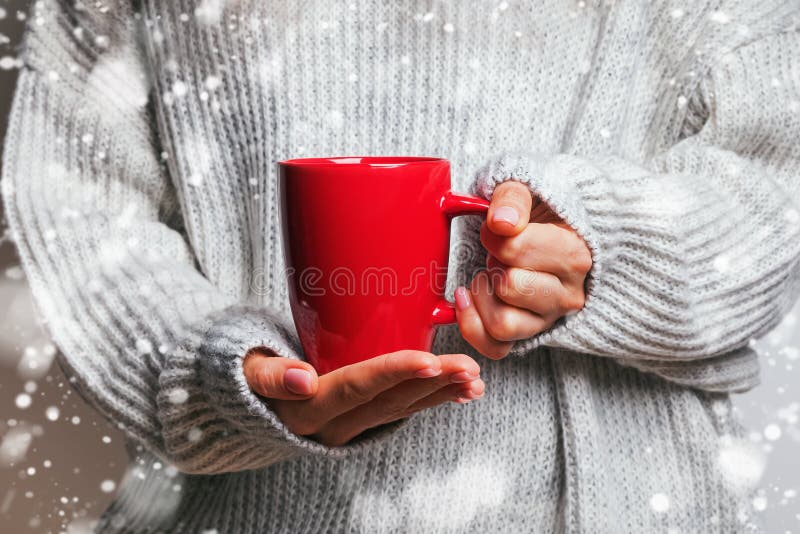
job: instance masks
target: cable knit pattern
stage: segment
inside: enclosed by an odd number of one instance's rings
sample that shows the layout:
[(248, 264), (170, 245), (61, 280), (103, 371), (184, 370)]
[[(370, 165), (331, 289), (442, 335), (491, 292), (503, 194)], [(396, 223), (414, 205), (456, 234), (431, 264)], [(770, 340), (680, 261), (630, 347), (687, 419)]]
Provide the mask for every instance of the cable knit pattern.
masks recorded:
[[(35, 2), (4, 155), (2, 192), (12, 232), (39, 309), (61, 351), (60, 362), (82, 395), (129, 436), (132, 466), (98, 528), (102, 532), (316, 533), (321, 532), (734, 532), (758, 530), (747, 496), (755, 482), (737, 472), (737, 461), (757, 462), (733, 416), (728, 393), (754, 386), (759, 368), (748, 341), (775, 325), (800, 290), (800, 144), (800, 41), (796, 1), (641, 2), (637, 0), (510, 2), (171, 0), (80, 2), (46, 0)], [(286, 158), (352, 154), (442, 156), (452, 160), (454, 190), (471, 188), (489, 198), (498, 182), (522, 180), (585, 238), (594, 257), (586, 307), (537, 337), (517, 343), (514, 356), (498, 361), (480, 359), (488, 394), (470, 405), (448, 404), (366, 433), (344, 447), (330, 448), (291, 433), (245, 382), (240, 364), (247, 350), (261, 345), (289, 358), (303, 358), (291, 321), (281, 252), (275, 162)], [(473, 219), (455, 222), (450, 289), (467, 281), (484, 260)], [(439, 330), (434, 351), (474, 353), (451, 325)]]

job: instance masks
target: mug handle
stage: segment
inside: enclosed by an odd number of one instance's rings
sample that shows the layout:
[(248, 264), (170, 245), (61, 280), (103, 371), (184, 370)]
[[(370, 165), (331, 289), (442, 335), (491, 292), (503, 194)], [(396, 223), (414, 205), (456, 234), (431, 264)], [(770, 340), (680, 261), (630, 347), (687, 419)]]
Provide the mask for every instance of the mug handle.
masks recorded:
[[(451, 191), (443, 196), (440, 201), (440, 208), (445, 216), (451, 219), (456, 216), (480, 214), (486, 214), (490, 203), (486, 200), (476, 196), (459, 194)], [(456, 323), (456, 315), (453, 303), (445, 299), (441, 299), (434, 308), (431, 315), (431, 321), (434, 326), (452, 324)]]

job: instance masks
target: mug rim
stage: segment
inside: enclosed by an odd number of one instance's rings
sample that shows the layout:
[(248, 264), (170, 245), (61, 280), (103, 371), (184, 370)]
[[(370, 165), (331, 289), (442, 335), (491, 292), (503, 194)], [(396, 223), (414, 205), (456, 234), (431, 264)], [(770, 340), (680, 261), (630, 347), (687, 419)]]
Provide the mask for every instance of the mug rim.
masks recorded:
[(443, 158), (420, 156), (337, 156), (335, 157), (297, 158), (279, 161), (277, 165), (286, 166), (300, 166), (313, 167), (318, 166), (335, 167), (356, 166), (383, 167), (399, 167), (403, 166), (446, 162), (447, 160)]

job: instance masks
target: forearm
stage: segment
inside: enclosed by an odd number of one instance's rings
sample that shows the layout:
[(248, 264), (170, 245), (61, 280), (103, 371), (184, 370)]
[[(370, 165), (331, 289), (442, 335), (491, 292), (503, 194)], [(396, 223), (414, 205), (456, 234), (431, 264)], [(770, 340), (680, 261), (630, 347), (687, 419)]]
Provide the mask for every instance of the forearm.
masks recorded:
[(21, 71), (7, 138), (2, 184), (9, 225), (37, 304), (62, 354), (60, 358), (72, 382), (112, 423), (180, 469), (200, 474), (255, 468), (302, 454), (349, 454), (357, 445), (330, 449), (288, 431), (266, 404), (248, 389), (240, 365), (249, 347), (269, 347), (277, 356), (300, 358), (292, 331), (266, 309), (242, 308), (234, 298), (219, 291), (196, 267), (196, 259), (184, 235), (171, 222), (181, 219), (178, 200), (159, 158), (146, 104), (147, 96), (118, 91), (122, 73), (128, 83), (147, 79), (131, 25), (135, 19), (129, 5), (119, 5), (114, 17), (99, 17), (103, 24), (117, 24), (108, 51), (77, 40), (75, 23), (90, 35), (97, 31), (94, 7), (73, 12), (66, 4), (42, 2), (41, 20), (28, 35), (25, 68)]
[[(800, 150), (795, 140), (800, 136), (799, 118), (771, 113), (772, 108), (791, 102), (800, 94), (797, 84), (784, 77), (786, 63), (800, 54), (797, 33), (770, 35), (731, 53), (726, 62), (714, 67), (699, 87), (700, 100), (710, 112), (698, 132), (644, 162), (614, 155), (536, 154), (507, 155), (494, 160), (479, 173), (475, 188), (488, 199), (498, 183), (512, 179), (528, 184), (532, 193), (559, 215), (587, 242), (594, 263), (587, 279), (585, 308), (537, 335), (516, 343), (517, 353), (543, 344), (614, 358), (680, 382), (693, 381), (684, 375), (690, 367), (702, 374), (719, 367), (717, 388), (737, 382), (737, 390), (753, 384), (758, 371), (752, 352), (745, 356), (747, 344), (777, 324), (797, 297), (800, 256)], [(768, 106), (760, 95), (770, 93), (774, 102)], [(679, 369), (675, 364), (705, 360)], [(770, 84), (769, 79), (782, 79), (782, 84)], [(732, 381), (729, 371), (740, 375)]]
[[(61, 361), (77, 387), (104, 415), (136, 439), (181, 468), (199, 473), (255, 467), (243, 457), (244, 452), (259, 448), (263, 462), (298, 452), (277, 439), (271, 443), (251, 428), (243, 428), (243, 419), (253, 419), (244, 406), (222, 413), (210, 394), (226, 385), (232, 390), (241, 386), (235, 374), (217, 374), (198, 365), (209, 360), (203, 348), (219, 340), (219, 330), (209, 338), (212, 314), (228, 314), (228, 324), (239, 321), (240, 329), (228, 331), (230, 352), (215, 355), (232, 367), (245, 355), (242, 347), (250, 342), (272, 347), (278, 355), (298, 358), (288, 334), (264, 312), (258, 333), (249, 314), (235, 317), (234, 300), (224, 296), (194, 269), (191, 253), (181, 235), (156, 220), (158, 206), (169, 192), (155, 158), (142, 151), (137, 167), (113, 168), (100, 163), (90, 171), (84, 162), (91, 161), (95, 148), (82, 143), (76, 150), (54, 140), (73, 138), (76, 130), (105, 148), (109, 161), (126, 161), (131, 129), (116, 133), (123, 140), (116, 142), (104, 123), (80, 124), (66, 95), (44, 86), (39, 73), (23, 70), (10, 126), (3, 189), (9, 224), (37, 303), (62, 353)], [(228, 434), (227, 455), (211, 455), (201, 449), (214, 444), (212, 438), (196, 431), (208, 427)], [(239, 399), (229, 394), (228, 401), (252, 402), (255, 397), (239, 390)], [(276, 428), (274, 418), (262, 417), (263, 433)]]
[[(653, 172), (615, 157), (590, 159), (572, 156), (522, 157), (511, 166), (507, 157), (492, 173), (523, 181), (583, 236), (592, 251), (594, 264), (588, 284), (588, 297), (584, 311), (566, 319), (562, 325), (532, 341), (601, 355), (661, 359), (692, 359), (717, 356), (736, 349), (774, 325), (791, 304), (795, 296), (790, 290), (797, 275), (795, 267), (800, 256), (797, 221), (790, 220), (797, 211), (792, 193), (757, 164), (726, 151), (689, 146), (673, 149), (670, 173)], [(481, 179), (483, 194), (494, 180)], [(727, 172), (732, 166), (739, 169), (734, 176)], [(510, 167), (526, 170), (522, 174)]]

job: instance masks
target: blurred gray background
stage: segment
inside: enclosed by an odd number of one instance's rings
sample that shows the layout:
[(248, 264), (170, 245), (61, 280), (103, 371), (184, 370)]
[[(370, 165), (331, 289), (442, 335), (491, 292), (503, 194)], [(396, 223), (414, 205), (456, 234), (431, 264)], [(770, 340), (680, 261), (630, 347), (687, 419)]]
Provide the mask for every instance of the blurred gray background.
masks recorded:
[[(0, 533), (45, 532), (85, 533), (111, 499), (126, 467), (126, 459), (119, 433), (95, 413), (72, 391), (54, 360), (55, 348), (36, 320), (31, 299), (4, 223), (0, 223)], [(800, 305), (778, 328), (758, 343), (762, 355), (763, 383), (757, 390), (735, 397), (738, 415), (751, 430), (749, 438), (764, 454), (767, 461), (758, 492), (752, 503), (753, 511), (761, 516), (769, 533), (800, 533), (800, 393)], [(25, 22), (25, 10), (29, 1), (0, 1), (0, 141), (4, 136), (7, 116), (17, 71), (18, 44)]]

